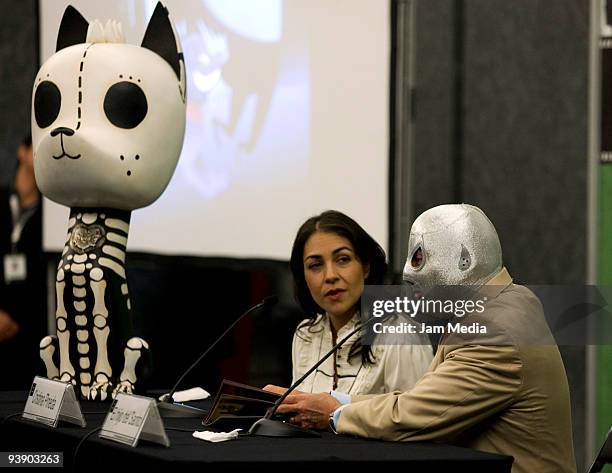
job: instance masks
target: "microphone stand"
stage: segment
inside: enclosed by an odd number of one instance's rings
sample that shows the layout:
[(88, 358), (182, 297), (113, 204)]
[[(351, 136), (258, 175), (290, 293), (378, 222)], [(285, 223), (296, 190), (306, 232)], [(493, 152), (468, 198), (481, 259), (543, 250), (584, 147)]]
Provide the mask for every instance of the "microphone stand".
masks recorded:
[(383, 321), (389, 318), (392, 314), (388, 314), (382, 317), (372, 317), (366, 321), (359, 325), (329, 350), (327, 354), (311, 367), (307, 372), (288, 388), (285, 392), (275, 403), (265, 416), (254, 423), (249, 430), (249, 435), (271, 437), (320, 437), (320, 434), (311, 430), (305, 429), (293, 424), (283, 421), (272, 419), (278, 408), (282, 403), (297, 387), (354, 334), (376, 321)]
[(169, 393), (163, 396), (161, 400), (156, 403), (162, 417), (179, 418), (203, 418), (207, 413), (207, 411), (181, 403), (175, 403), (173, 399), (173, 395), (182, 381), (221, 340), (233, 329), (236, 324), (249, 314), (258, 309), (271, 307), (278, 302), (277, 296), (270, 296), (265, 298), (262, 302), (250, 308), (234, 321), (209, 347), (204, 353), (200, 355), (192, 365), (182, 374)]

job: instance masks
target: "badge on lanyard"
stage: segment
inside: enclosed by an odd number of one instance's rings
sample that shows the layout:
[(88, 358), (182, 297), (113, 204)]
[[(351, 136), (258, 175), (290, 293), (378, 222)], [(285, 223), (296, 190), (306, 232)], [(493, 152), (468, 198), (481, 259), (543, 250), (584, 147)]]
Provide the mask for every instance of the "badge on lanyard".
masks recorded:
[(4, 256), (4, 276), (6, 284), (7, 283), (23, 281), (27, 278), (27, 267), (25, 254), (17, 253), (12, 253)]
[(31, 210), (25, 212), (21, 211), (17, 195), (11, 194), (9, 202), (12, 216), (13, 226), (11, 237), (12, 252), (4, 256), (4, 278), (6, 283), (17, 282), (24, 281), (27, 277), (27, 262), (25, 254), (16, 252), (17, 245), (20, 240), (23, 228), (33, 213)]

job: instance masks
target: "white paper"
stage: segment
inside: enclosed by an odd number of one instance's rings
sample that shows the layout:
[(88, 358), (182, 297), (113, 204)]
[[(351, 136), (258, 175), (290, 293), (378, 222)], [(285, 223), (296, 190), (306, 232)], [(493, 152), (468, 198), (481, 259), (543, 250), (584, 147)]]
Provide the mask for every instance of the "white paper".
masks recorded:
[(176, 402), (184, 402), (196, 400), (201, 400), (210, 397), (210, 395), (207, 391), (200, 387), (196, 387), (181, 391), (176, 391), (173, 395), (173, 400)]
[(239, 432), (243, 429), (236, 429), (230, 432), (223, 432), (201, 431), (196, 431), (192, 433), (193, 437), (203, 440), (211, 442), (221, 442), (230, 440), (238, 438)]

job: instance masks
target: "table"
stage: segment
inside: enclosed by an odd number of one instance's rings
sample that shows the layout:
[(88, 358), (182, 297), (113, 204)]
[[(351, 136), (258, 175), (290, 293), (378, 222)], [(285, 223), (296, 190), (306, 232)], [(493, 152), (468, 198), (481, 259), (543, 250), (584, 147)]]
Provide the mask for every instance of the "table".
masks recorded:
[[(300, 438), (290, 439), (241, 436), (236, 440), (219, 443), (209, 443), (193, 438), (191, 434), (192, 430), (204, 430), (199, 419), (186, 419), (166, 418), (164, 422), (171, 444), (169, 448), (142, 441), (135, 449), (100, 438), (94, 433), (79, 447), (75, 465), (77, 471), (91, 471), (115, 469), (119, 471), (171, 471), (225, 472), (232, 471), (252, 472), (263, 471), (312, 472), (331, 466), (341, 466), (343, 470), (354, 468), (410, 472), (426, 471), (427, 473), (461, 471), (495, 473), (510, 472), (513, 457), (487, 453), (449, 445), (429, 443), (399, 443), (355, 438), (323, 432), (321, 438)], [(66, 471), (72, 466), (76, 446), (83, 437), (102, 424), (110, 403), (92, 402), (80, 402), (87, 424), (85, 428), (62, 423), (55, 429), (13, 416), (23, 410), (27, 392), (0, 392), (0, 451), (64, 451), (64, 464)], [(171, 429), (189, 429), (186, 432)]]

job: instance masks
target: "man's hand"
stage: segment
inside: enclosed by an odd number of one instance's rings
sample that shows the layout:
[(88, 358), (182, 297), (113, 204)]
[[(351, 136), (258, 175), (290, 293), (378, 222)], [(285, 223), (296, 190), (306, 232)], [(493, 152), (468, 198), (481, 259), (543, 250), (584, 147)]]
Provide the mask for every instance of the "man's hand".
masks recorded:
[(306, 393), (294, 392), (286, 398), (284, 402), (278, 408), (277, 413), (281, 414), (286, 413), (293, 413), (294, 415), (289, 421), (304, 428), (311, 429), (327, 430), (329, 427), (329, 415), (339, 407), (342, 406), (340, 402), (328, 393)]
[(15, 337), (19, 331), (19, 327), (17, 323), (12, 319), (8, 313), (0, 309), (0, 343), (11, 339)]

